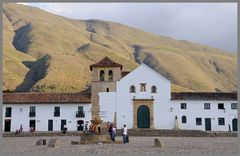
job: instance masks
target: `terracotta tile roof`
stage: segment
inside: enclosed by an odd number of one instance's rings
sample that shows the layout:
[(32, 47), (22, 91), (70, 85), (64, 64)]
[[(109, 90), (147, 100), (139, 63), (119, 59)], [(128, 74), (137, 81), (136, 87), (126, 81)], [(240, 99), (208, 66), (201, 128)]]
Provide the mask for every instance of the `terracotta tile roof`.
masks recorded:
[[(38, 104), (47, 103), (55, 103), (59, 104), (60, 103), (64, 104), (71, 103), (91, 103), (91, 94), (84, 92), (80, 92), (78, 93), (3, 93), (3, 104), (35, 104), (40, 103)], [(226, 100), (237, 101), (237, 94), (236, 92), (232, 93), (231, 92), (227, 93), (205, 92), (172, 92), (171, 95), (171, 100), (217, 100), (224, 101)]]
[(129, 71), (122, 71), (121, 73), (121, 77), (123, 77), (127, 75), (127, 74), (131, 72)]
[(86, 93), (80, 92), (78, 93), (3, 93), (3, 104), (18, 104), (25, 103), (23, 104), (42, 103), (91, 103), (91, 95)]
[(229, 100), (236, 101), (237, 99), (237, 92), (206, 92), (172, 92), (171, 95), (171, 100), (224, 100)]
[(94, 64), (90, 65), (90, 69), (92, 72), (92, 67), (120, 67), (122, 69), (123, 66), (122, 65), (117, 63), (113, 61), (108, 57), (106, 57), (104, 58), (98, 62)]

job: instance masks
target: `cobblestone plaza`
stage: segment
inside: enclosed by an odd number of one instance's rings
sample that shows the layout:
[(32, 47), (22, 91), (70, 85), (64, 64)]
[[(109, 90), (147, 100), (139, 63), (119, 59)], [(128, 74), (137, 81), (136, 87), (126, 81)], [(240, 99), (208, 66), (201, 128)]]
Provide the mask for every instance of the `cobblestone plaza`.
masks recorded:
[[(4, 137), (2, 147), (3, 153), (14, 154), (59, 154), (63, 155), (68, 154), (79, 154), (83, 153), (98, 154), (111, 154), (115, 153), (117, 154), (121, 153), (144, 154), (156, 154), (160, 153), (167, 154), (165, 153), (176, 154), (187, 154), (191, 153), (212, 154), (220, 154), (224, 153), (229, 154), (233, 154), (237, 153), (237, 137), (136, 137), (130, 136), (130, 142), (127, 144), (100, 144), (78, 145), (71, 145), (71, 141), (78, 141), (81, 137), (73, 136), (58, 136), (56, 137)], [(41, 138), (47, 139), (47, 143), (51, 138), (57, 138), (60, 143), (57, 147), (53, 148), (45, 146), (36, 146), (36, 142)], [(154, 147), (154, 138), (157, 138), (161, 141), (162, 147)], [(117, 137), (117, 140), (121, 140), (121, 137)], [(8, 148), (13, 147), (15, 148)]]

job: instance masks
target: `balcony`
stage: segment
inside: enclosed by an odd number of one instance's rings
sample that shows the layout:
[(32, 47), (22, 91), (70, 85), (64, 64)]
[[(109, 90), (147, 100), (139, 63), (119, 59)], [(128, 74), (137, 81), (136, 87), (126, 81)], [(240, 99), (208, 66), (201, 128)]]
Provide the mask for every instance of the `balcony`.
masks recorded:
[(29, 112), (29, 117), (36, 117), (36, 112)]
[(85, 116), (85, 112), (83, 111), (77, 111), (76, 114), (76, 118), (84, 118)]

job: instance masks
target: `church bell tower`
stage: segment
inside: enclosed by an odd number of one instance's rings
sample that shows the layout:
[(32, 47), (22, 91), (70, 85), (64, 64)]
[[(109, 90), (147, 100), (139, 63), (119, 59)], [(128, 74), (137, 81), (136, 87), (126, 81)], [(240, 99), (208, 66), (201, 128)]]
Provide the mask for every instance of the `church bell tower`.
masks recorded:
[(106, 57), (94, 64), (90, 65), (90, 69), (92, 72), (91, 94), (92, 110), (92, 119), (100, 119), (100, 113), (99, 115), (100, 110), (99, 101), (99, 92), (115, 92), (116, 90), (116, 81), (120, 79), (121, 77), (122, 65), (115, 62), (110, 59), (111, 58)]

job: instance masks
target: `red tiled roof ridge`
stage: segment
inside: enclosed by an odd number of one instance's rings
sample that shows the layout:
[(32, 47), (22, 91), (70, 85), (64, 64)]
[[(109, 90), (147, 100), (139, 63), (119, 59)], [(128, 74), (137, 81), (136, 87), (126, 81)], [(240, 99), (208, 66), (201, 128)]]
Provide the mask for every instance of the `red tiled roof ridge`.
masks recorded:
[[(5, 94), (88, 94), (84, 92), (76, 92), (62, 93), (54, 93), (40, 92), (15, 92), (11, 93), (2, 93)], [(215, 93), (219, 94), (224, 93), (238, 93), (236, 92), (170, 92), (173, 93), (178, 93), (176, 94), (180, 93), (178, 94), (184, 93), (188, 93), (192, 94), (193, 93)], [(122, 71), (125, 72), (127, 71)]]
[(30, 92), (26, 92), (22, 93), (3, 93), (3, 103), (91, 103), (91, 94), (87, 93), (80, 92), (72, 93), (48, 93)]
[(235, 100), (233, 101), (237, 100), (237, 92), (171, 92), (171, 100)]
[[(91, 94), (89, 93), (80, 92), (70, 93), (49, 93), (29, 92), (26, 92), (22, 93), (3, 93), (3, 103), (5, 104), (30, 103), (91, 103)], [(233, 100), (237, 100), (237, 92), (171, 92), (171, 100)]]
[(20, 94), (18, 95), (23, 94), (21, 95), (26, 94), (47, 94), (45, 95), (50, 94), (89, 94), (85, 92), (74, 92), (70, 93), (72, 92), (66, 93), (54, 93), (40, 92), (14, 92), (12, 93), (3, 93), (4, 95), (11, 94)]
[(132, 71), (122, 71), (122, 73), (130, 73)]
[(130, 73), (132, 71), (122, 71), (121, 73), (121, 77), (123, 77)]
[(90, 65), (90, 70), (92, 70), (92, 67), (120, 67), (122, 69), (123, 66), (120, 64), (115, 62), (108, 57), (104, 57), (103, 59), (98, 62), (94, 64)]

